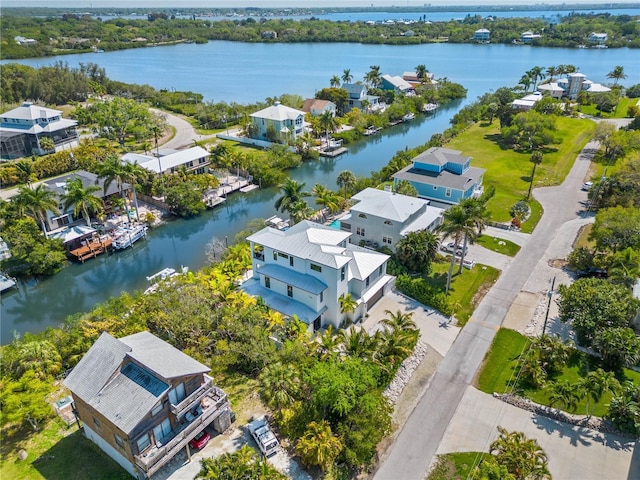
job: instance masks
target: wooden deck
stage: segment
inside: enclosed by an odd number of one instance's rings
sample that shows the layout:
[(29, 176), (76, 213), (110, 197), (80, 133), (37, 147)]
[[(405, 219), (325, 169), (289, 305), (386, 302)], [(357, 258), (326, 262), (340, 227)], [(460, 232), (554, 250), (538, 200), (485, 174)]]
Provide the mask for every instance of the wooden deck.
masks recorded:
[(84, 263), (85, 260), (96, 257), (96, 256), (106, 252), (111, 248), (112, 242), (112, 237), (107, 237), (105, 238), (97, 238), (85, 241), (82, 246), (69, 252), (74, 258)]

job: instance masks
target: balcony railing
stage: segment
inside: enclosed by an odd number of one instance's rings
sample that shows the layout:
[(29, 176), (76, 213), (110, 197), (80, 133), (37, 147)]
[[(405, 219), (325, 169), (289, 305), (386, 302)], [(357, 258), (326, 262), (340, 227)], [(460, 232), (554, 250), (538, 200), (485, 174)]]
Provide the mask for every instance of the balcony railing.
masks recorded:
[(205, 375), (206, 382), (200, 386), (197, 390), (192, 393), (176, 405), (171, 404), (170, 409), (171, 413), (178, 417), (198, 404), (201, 399), (210, 394), (218, 393), (217, 397), (224, 394), (222, 391), (213, 386), (212, 378)]
[(212, 392), (203, 398), (203, 402), (201, 406), (202, 412), (175, 434), (168, 442), (163, 445), (152, 447), (143, 454), (135, 456), (135, 464), (144, 472), (146, 477), (149, 478), (153, 475), (183, 449), (187, 444), (196, 434), (200, 432), (228, 407), (229, 403), (226, 394), (221, 390), (214, 387)]

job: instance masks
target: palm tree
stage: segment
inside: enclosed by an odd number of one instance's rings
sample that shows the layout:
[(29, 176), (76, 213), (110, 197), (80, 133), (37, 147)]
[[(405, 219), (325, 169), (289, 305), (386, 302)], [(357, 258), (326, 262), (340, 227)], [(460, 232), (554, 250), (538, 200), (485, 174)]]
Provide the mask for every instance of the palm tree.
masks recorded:
[(91, 226), (90, 216), (90, 212), (98, 213), (102, 211), (103, 207), (103, 203), (101, 198), (96, 197), (93, 193), (101, 190), (101, 186), (91, 185), (85, 188), (80, 177), (66, 182), (66, 193), (62, 195), (63, 207), (65, 210), (73, 205), (74, 209), (74, 214), (76, 217), (81, 213), (86, 222), (87, 226)]
[(420, 273), (426, 276), (430, 271), (432, 262), (437, 258), (439, 241), (436, 235), (428, 230), (424, 229), (414, 232), (410, 232), (396, 243), (396, 257), (401, 264), (408, 268), (410, 272)]
[(518, 84), (523, 86), (525, 94), (529, 91), (529, 87), (531, 86), (532, 81), (531, 77), (527, 74), (526, 74), (521, 77), (521, 78), (518, 83)]
[(340, 307), (340, 312), (343, 314), (348, 314), (353, 313), (358, 305), (357, 301), (353, 297), (350, 292), (346, 294), (342, 294), (338, 299)]
[(546, 74), (550, 77), (550, 81), (553, 82), (554, 78), (559, 72), (557, 67), (555, 66), (548, 66), (546, 70)]
[(320, 359), (324, 361), (331, 357), (335, 356), (338, 349), (339, 341), (334, 329), (333, 325), (329, 325), (323, 334), (319, 338), (320, 345), (318, 349), (320, 353)]
[(613, 79), (614, 80), (614, 84), (617, 84), (619, 80), (621, 80), (627, 78), (627, 76), (624, 72), (624, 67), (622, 66), (615, 66), (613, 70), (607, 74), (607, 78)]
[(417, 326), (412, 318), (413, 314), (411, 313), (404, 313), (400, 310), (397, 310), (395, 314), (389, 310), (384, 310), (387, 317), (382, 320), (381, 319), (381, 323), (386, 326), (391, 328), (392, 331), (417, 331)]
[(333, 191), (328, 189), (324, 186), (317, 183), (312, 190), (312, 193), (316, 196), (315, 203), (322, 206), (327, 209), (332, 213), (338, 212), (340, 209), (340, 200), (337, 194)]
[(429, 73), (429, 71), (424, 64), (420, 64), (415, 67), (416, 71), (416, 75), (417, 77), (420, 81), (420, 83), (425, 83), (427, 79), (427, 73)]
[(338, 75), (333, 75), (330, 80), (330, 85), (332, 88), (336, 88), (340, 86), (340, 77), (336, 76)]
[(33, 169), (33, 160), (22, 159), (13, 164), (13, 165), (17, 171), (20, 181), (24, 181), (29, 187), (34, 181), (37, 181), (37, 177)]
[(345, 69), (344, 71), (343, 69), (342, 81), (345, 83), (350, 83), (353, 79), (353, 77), (350, 72), (350, 69)]
[(319, 122), (319, 126), (325, 130), (326, 141), (327, 143), (327, 149), (329, 146), (329, 136), (330, 132), (334, 132), (339, 124), (336, 119), (330, 111), (324, 111), (318, 118)]
[(299, 373), (293, 365), (289, 363), (284, 364), (279, 361), (264, 368), (259, 377), (259, 379), (262, 389), (262, 394), (270, 407), (278, 409), (289, 407), (295, 400), (300, 391), (300, 387)]
[(545, 75), (543, 71), (543, 67), (537, 66), (536, 66), (527, 72), (527, 73), (533, 81), (533, 90), (535, 90), (537, 86), (538, 80), (545, 78)]
[(536, 150), (531, 154), (530, 160), (533, 164), (533, 168), (532, 173), (530, 179), (530, 184), (527, 196), (527, 200), (529, 200), (531, 194), (533, 182), (537, 165), (542, 164), (543, 156), (542, 152)]
[(41, 149), (45, 152), (50, 152), (54, 151), (55, 147), (55, 144), (52, 138), (48, 137), (40, 137), (38, 140)]
[(614, 253), (611, 257), (611, 261), (608, 270), (609, 279), (612, 283), (624, 285), (631, 289), (640, 276), (640, 252), (639, 252), (631, 247), (629, 247), (624, 250)]
[(606, 392), (615, 393), (619, 391), (621, 387), (613, 372), (605, 372), (602, 368), (598, 368), (597, 370), (589, 372), (583, 379), (581, 383), (581, 390), (585, 393), (587, 398), (586, 407), (586, 415), (589, 415), (589, 397), (593, 400), (594, 404), (598, 403)]
[[(489, 199), (475, 198), (469, 198), (460, 202), (460, 205), (465, 212), (469, 223), (475, 228), (478, 235), (481, 235), (489, 219), (489, 215), (486, 206), (486, 201)], [(473, 243), (476, 237), (474, 236), (465, 235), (461, 257), (459, 270), (458, 274), (462, 272), (464, 259), (466, 255), (467, 247), (468, 243)]]
[(343, 329), (338, 332), (338, 337), (346, 355), (363, 360), (372, 360), (376, 357), (377, 339), (375, 340), (363, 329), (357, 330), (355, 326), (352, 325), (348, 330)]
[(550, 406), (554, 406), (555, 404), (559, 404), (568, 410), (575, 411), (581, 398), (581, 394), (579, 385), (572, 384), (568, 381), (558, 382), (554, 383), (549, 386), (549, 402)]
[(313, 214), (313, 211), (304, 200), (300, 200), (295, 202), (288, 207), (289, 214), (293, 224), (298, 223)]
[[(105, 194), (111, 184), (115, 182), (126, 207), (127, 205), (127, 201), (124, 188), (125, 178), (128, 177), (129, 173), (125, 168), (120, 158), (114, 155), (109, 155), (103, 162), (96, 167), (96, 173), (99, 178), (104, 178), (103, 190)], [(127, 212), (127, 218), (130, 224), (131, 220), (130, 217)]]
[(551, 480), (551, 475), (548, 469), (548, 460), (546, 454), (535, 439), (529, 439), (521, 432), (509, 432), (498, 425), (499, 437), (490, 445), (490, 452), (496, 456), (496, 460), (499, 465), (504, 465), (510, 474), (514, 476), (516, 480), (525, 480), (529, 479), (544, 480)]
[(318, 422), (314, 421), (310, 422), (304, 434), (298, 441), (296, 445), (296, 451), (301, 457), (304, 464), (308, 466), (319, 466), (324, 473), (334, 464), (335, 460), (344, 447), (339, 438), (335, 437), (332, 432), (329, 424), (325, 419)]
[(345, 201), (348, 197), (348, 191), (356, 182), (356, 177), (352, 172), (348, 170), (344, 170), (338, 174), (336, 181), (337, 185), (341, 188), (344, 188), (344, 195)]
[(445, 237), (449, 236), (453, 238), (454, 244), (454, 249), (448, 273), (445, 293), (448, 294), (450, 288), (453, 271), (456, 259), (455, 249), (465, 237), (471, 239), (475, 240), (476, 236), (476, 231), (475, 226), (469, 218), (467, 211), (460, 205), (455, 205), (443, 213), (443, 223), (438, 227), (438, 231), (442, 233)]
[(40, 223), (44, 235), (47, 236), (46, 223), (46, 215), (48, 211), (59, 214), (57, 195), (43, 184), (41, 184), (32, 189), (24, 186), (19, 187), (19, 192), (12, 200), (15, 204), (19, 215), (25, 214), (30, 216)]
[(373, 87), (377, 87), (380, 82), (380, 65), (371, 65), (369, 72), (366, 73), (364, 78), (366, 83)]
[(300, 183), (288, 177), (279, 187), (283, 195), (277, 199), (274, 205), (276, 209), (282, 211), (282, 212), (289, 211), (292, 205), (306, 197), (310, 196), (310, 193), (303, 190), (306, 185), (305, 183)]

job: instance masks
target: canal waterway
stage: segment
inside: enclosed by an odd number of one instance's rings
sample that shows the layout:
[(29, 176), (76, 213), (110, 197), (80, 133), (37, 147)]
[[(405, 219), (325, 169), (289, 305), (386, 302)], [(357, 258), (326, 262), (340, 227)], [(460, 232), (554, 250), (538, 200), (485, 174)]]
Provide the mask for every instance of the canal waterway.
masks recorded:
[[(606, 75), (615, 65), (623, 65), (628, 76), (624, 83), (629, 85), (640, 82), (640, 64), (636, 59), (637, 51), (622, 49), (603, 50), (534, 48), (499, 45), (455, 45), (443, 44), (400, 47), (350, 44), (249, 44), (229, 42), (211, 42), (205, 45), (182, 45), (19, 61), (36, 67), (62, 60), (73, 66), (83, 63), (94, 62), (105, 68), (110, 78), (133, 83), (146, 83), (158, 88), (172, 88), (202, 93), (207, 100), (246, 103), (286, 93), (296, 93), (306, 97), (327, 86), (330, 78), (349, 68), (356, 81), (362, 78), (371, 64), (381, 65), (381, 72), (399, 75), (422, 63), (438, 77), (447, 77), (464, 85), (468, 90), (467, 98), (445, 106), (432, 116), (422, 116), (350, 145), (349, 152), (335, 159), (308, 163), (289, 172), (292, 177), (307, 184), (308, 190), (317, 182), (334, 189), (336, 175), (345, 168), (361, 176), (382, 168), (397, 151), (424, 143), (434, 134), (448, 127), (450, 119), (457, 110), (487, 91), (516, 84), (523, 72), (536, 65), (574, 64), (594, 82), (607, 82)], [(58, 324), (68, 315), (90, 310), (93, 306), (125, 291), (130, 292), (146, 288), (146, 277), (166, 267), (198, 269), (206, 264), (205, 245), (214, 237), (231, 240), (253, 218), (266, 218), (276, 213), (273, 204), (278, 193), (276, 187), (230, 196), (225, 204), (194, 219), (173, 221), (155, 230), (129, 250), (91, 260), (83, 264), (71, 264), (60, 273), (48, 279), (21, 282), (19, 291), (5, 292), (1, 304), (1, 341), (4, 345), (12, 339), (13, 333), (36, 332)]]

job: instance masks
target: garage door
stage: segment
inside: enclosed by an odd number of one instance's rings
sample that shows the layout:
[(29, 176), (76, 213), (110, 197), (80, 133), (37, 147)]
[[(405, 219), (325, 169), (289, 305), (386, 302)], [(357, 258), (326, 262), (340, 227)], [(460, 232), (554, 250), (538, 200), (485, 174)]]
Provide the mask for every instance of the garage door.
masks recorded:
[(383, 293), (384, 287), (381, 287), (370, 299), (367, 303), (367, 309), (371, 309), (383, 296)]

